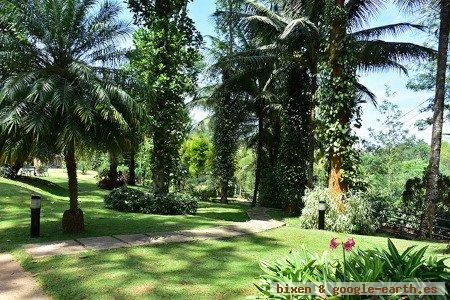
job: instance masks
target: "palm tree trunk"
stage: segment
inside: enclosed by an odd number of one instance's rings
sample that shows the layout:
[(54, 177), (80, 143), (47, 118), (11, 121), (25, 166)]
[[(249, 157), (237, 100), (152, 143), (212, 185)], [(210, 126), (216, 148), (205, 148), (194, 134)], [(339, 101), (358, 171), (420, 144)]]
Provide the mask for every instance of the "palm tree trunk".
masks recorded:
[(77, 173), (77, 169), (75, 155), (73, 147), (69, 147), (69, 148), (65, 156), (66, 167), (68, 176), (68, 184), (70, 200), (70, 210), (74, 210), (78, 209), (78, 196)]
[(438, 196), (438, 187), (440, 155), (442, 139), (443, 117), (444, 111), (445, 89), (446, 74), (450, 24), (450, 0), (441, 0), (440, 22), (439, 39), (436, 84), (434, 108), (431, 147), (431, 153), (427, 173), (426, 204), (425, 211), (423, 215), (421, 225), (422, 235), (431, 237), (435, 221), (435, 213)]
[(110, 181), (114, 183), (117, 182), (118, 178), (117, 165), (117, 157), (114, 153), (110, 151), (109, 154), (109, 168), (108, 177)]
[(65, 155), (65, 159), (68, 178), (68, 184), (70, 204), (70, 208), (64, 212), (62, 222), (63, 231), (70, 233), (75, 233), (84, 231), (84, 219), (83, 212), (78, 207), (78, 192), (77, 173), (77, 169), (74, 144), (73, 142), (68, 145)]
[(127, 182), (130, 185), (135, 186), (136, 184), (136, 167), (135, 154), (133, 151), (131, 154), (130, 152), (129, 169), (129, 176)]
[[(329, 154), (330, 166), (331, 168), (329, 176), (329, 187), (331, 194), (334, 199), (339, 199), (348, 192), (348, 185), (344, 183), (342, 179), (343, 163), (344, 158), (341, 154), (331, 151)], [(335, 78), (340, 78), (342, 71), (342, 67), (339, 62), (341, 44), (346, 34), (346, 30), (345, 25), (339, 17), (332, 21), (331, 36), (331, 41), (330, 58), (332, 66), (332, 76)], [(336, 117), (339, 119), (341, 125), (345, 126), (349, 121), (348, 113), (342, 108)], [(342, 9), (344, 6), (344, 0), (335, 0), (335, 5)]]
[(256, 206), (257, 202), (257, 197), (259, 188), (261, 173), (261, 163), (263, 152), (263, 121), (262, 114), (263, 113), (259, 112), (258, 117), (258, 132), (257, 151), (256, 162), (255, 179), (254, 194), (253, 192), (252, 207)]

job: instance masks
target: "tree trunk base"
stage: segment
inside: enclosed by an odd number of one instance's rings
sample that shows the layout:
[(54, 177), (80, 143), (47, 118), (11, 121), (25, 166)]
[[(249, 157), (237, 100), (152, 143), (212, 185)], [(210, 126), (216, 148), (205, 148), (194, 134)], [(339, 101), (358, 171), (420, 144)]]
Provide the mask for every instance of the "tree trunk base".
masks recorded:
[(62, 220), (62, 227), (64, 232), (67, 233), (79, 233), (84, 232), (84, 215), (81, 209), (74, 209), (76, 210), (69, 209), (64, 212)]

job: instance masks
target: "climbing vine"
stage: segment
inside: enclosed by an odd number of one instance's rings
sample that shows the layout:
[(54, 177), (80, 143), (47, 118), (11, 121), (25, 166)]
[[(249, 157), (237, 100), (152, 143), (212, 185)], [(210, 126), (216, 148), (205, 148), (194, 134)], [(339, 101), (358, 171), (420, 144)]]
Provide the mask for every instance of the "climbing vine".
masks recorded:
[(359, 158), (355, 145), (358, 139), (356, 135), (352, 133), (352, 126), (360, 127), (361, 115), (361, 108), (358, 104), (357, 91), (357, 76), (356, 71), (357, 63), (354, 50), (356, 45), (350, 36), (346, 34), (346, 25), (347, 13), (344, 7), (336, 6), (335, 1), (327, 1), (326, 10), (330, 33), (327, 59), (319, 65), (319, 88), (316, 96), (320, 108), (319, 113), (322, 128), (318, 132), (319, 138), (323, 143), (325, 153), (329, 156), (330, 166), (336, 157), (341, 161), (339, 167), (341, 168), (339, 181), (349, 187), (360, 186), (362, 183), (358, 177), (357, 163)]
[(150, 5), (147, 1), (130, 1), (129, 4), (135, 15), (136, 24), (145, 25), (137, 31), (132, 38), (136, 49), (132, 55), (131, 64), (138, 74), (143, 82), (143, 97), (146, 101), (149, 116), (153, 117), (153, 123), (150, 130), (153, 135), (153, 150), (152, 154), (153, 176), (153, 181), (156, 192), (167, 193), (178, 172), (179, 160), (179, 150), (186, 133), (189, 120), (188, 112), (184, 99), (195, 91), (198, 72), (198, 63), (201, 59), (199, 49), (202, 42), (202, 38), (195, 28), (193, 21), (188, 17), (186, 8), (189, 1), (173, 1), (169, 2), (157, 0)]

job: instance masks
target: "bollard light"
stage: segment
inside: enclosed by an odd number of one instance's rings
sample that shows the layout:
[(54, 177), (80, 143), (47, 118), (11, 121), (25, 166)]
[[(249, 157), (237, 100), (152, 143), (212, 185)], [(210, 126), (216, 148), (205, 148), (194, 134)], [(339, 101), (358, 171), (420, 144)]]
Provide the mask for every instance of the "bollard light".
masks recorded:
[(318, 223), (318, 227), (320, 230), (324, 230), (325, 228), (325, 214), (326, 206), (325, 201), (319, 201), (319, 205), (318, 209), (319, 215)]
[(31, 194), (31, 204), (30, 202), (31, 218), (30, 235), (33, 239), (40, 236), (40, 219), (41, 201), (41, 197), (42, 196), (33, 194), (32, 196)]

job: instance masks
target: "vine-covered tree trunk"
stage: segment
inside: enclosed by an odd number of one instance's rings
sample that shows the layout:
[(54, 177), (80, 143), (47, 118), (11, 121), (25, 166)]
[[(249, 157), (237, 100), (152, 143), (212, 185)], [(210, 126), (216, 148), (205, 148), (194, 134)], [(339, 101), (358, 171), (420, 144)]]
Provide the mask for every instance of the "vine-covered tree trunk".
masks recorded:
[(152, 154), (152, 160), (153, 170), (152, 177), (155, 190), (155, 193), (160, 194), (167, 194), (169, 191), (169, 175), (167, 171), (169, 167), (163, 162), (167, 162), (165, 150), (164, 146), (163, 146), (166, 142), (164, 133), (160, 130), (155, 131), (153, 139), (154, 147)]
[(226, 180), (222, 180), (220, 183), (220, 199), (221, 203), (228, 204), (228, 200), (229, 186), (229, 182)]
[(260, 163), (261, 165), (260, 181), (258, 191), (258, 201), (261, 206), (265, 207), (282, 208), (282, 203), (279, 201), (280, 199), (278, 182), (276, 174), (281, 140), (281, 125), (280, 116), (277, 114), (273, 114), (266, 119), (267, 123), (264, 127), (264, 132), (265, 136), (263, 150)]
[[(342, 67), (339, 61), (343, 45), (343, 41), (346, 35), (346, 27), (343, 18), (335, 17), (332, 22), (330, 48), (330, 58), (332, 70), (332, 77), (337, 80), (341, 80)], [(348, 185), (343, 182), (342, 174), (343, 172), (344, 158), (341, 153), (336, 153), (332, 146), (329, 155), (330, 166), (329, 185), (330, 192), (334, 199), (339, 199), (340, 197), (348, 192)], [(341, 107), (336, 117), (339, 121), (340, 125), (344, 128), (348, 125), (349, 120), (348, 113), (344, 107)], [(338, 10), (344, 9), (344, 0), (334, 0)]]
[(445, 87), (447, 63), (447, 58), (449, 38), (450, 22), (450, 0), (441, 0), (439, 39), (436, 84), (433, 119), (431, 147), (431, 153), (427, 173), (426, 204), (425, 210), (421, 224), (422, 235), (431, 237), (435, 220), (435, 213), (438, 194), (439, 167), (442, 138), (442, 134), (445, 94)]
[(316, 93), (317, 89), (317, 71), (315, 67), (311, 71), (311, 95), (309, 113), (309, 122), (308, 137), (309, 141), (308, 152), (307, 178), (307, 184), (308, 188), (313, 189), (314, 187), (314, 169), (316, 140), (315, 133), (315, 124), (316, 120), (315, 111), (315, 101), (314, 97)]
[(135, 154), (133, 151), (130, 155), (128, 169), (129, 167), (129, 175), (127, 180), (127, 184), (133, 186), (137, 185), (136, 184), (136, 167)]
[(252, 206), (256, 206), (257, 202), (257, 196), (258, 194), (261, 175), (262, 160), (263, 152), (263, 140), (264, 128), (262, 112), (260, 111), (259, 110), (258, 117), (258, 139), (257, 143), (256, 160), (255, 181), (253, 197), (252, 202)]
[(301, 68), (293, 63), (287, 70), (288, 79), (286, 85), (286, 98), (283, 104), (284, 110), (282, 117), (282, 129), (280, 151), (278, 162), (278, 171), (277, 173), (280, 197), (284, 208), (287, 212), (299, 215), (303, 207), (302, 198), (308, 182), (307, 178), (310, 140), (309, 142), (311, 95), (309, 91), (310, 85), (310, 79), (306, 68)]
[(77, 172), (77, 168), (75, 154), (74, 142), (71, 142), (68, 146), (65, 154), (65, 158), (66, 166), (68, 177), (68, 184), (70, 204), (70, 208), (63, 213), (62, 223), (63, 231), (70, 233), (75, 233), (84, 231), (84, 218), (82, 210), (78, 208), (78, 193)]

